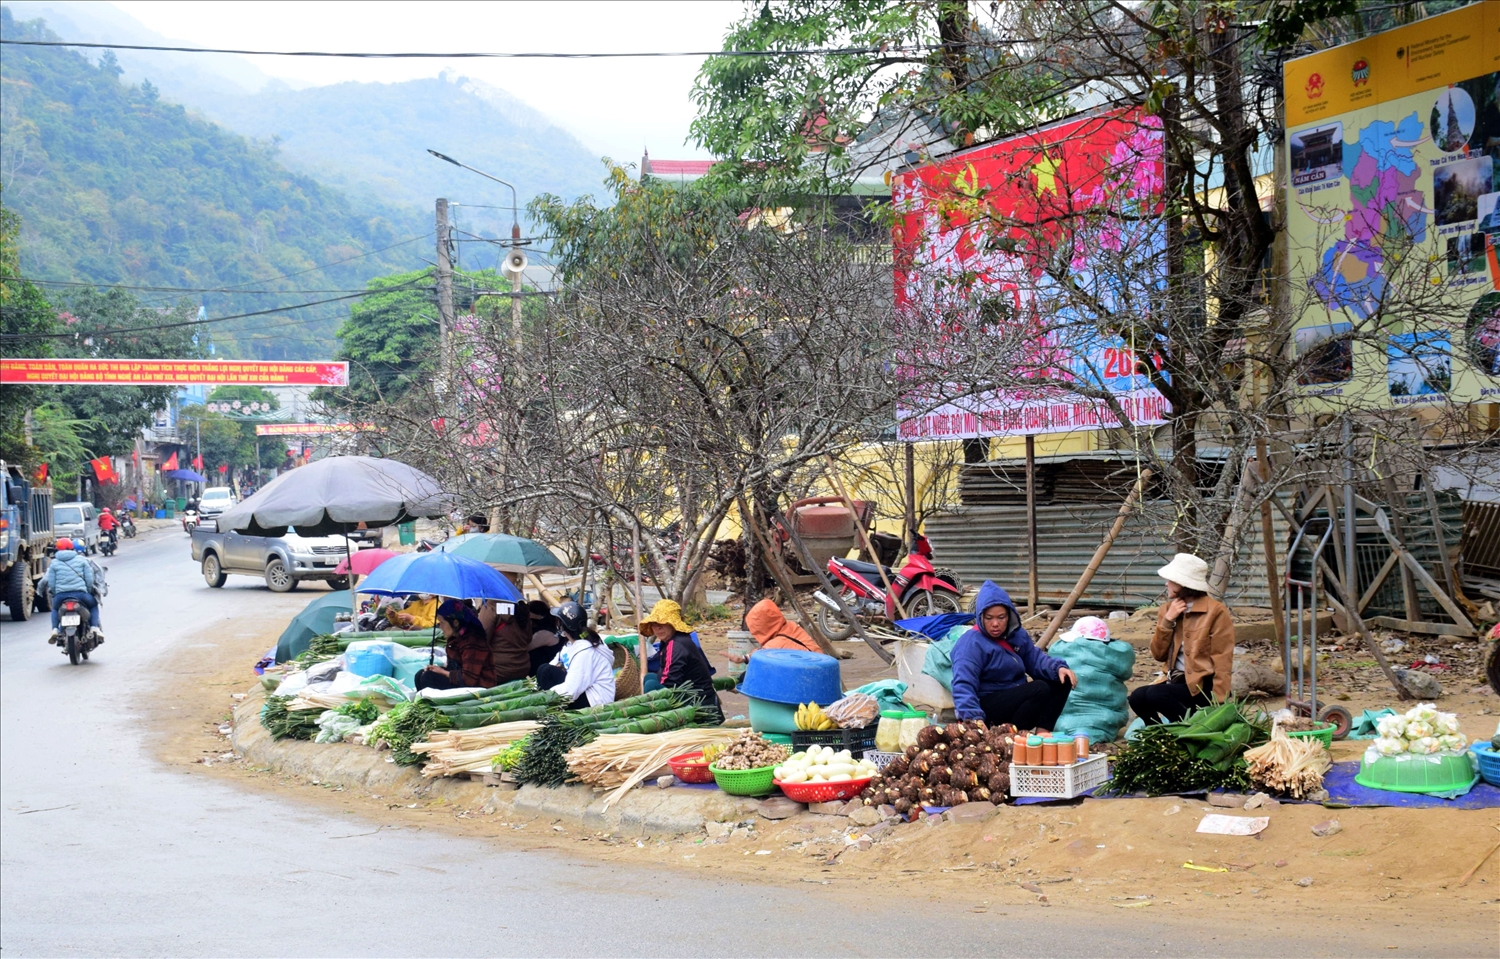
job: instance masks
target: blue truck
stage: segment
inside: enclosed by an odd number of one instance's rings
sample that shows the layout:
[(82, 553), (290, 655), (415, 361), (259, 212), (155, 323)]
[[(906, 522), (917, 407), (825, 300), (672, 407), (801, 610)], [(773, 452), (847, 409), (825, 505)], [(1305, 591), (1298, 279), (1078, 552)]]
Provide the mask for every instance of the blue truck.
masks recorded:
[(34, 611), (49, 611), (50, 603), (44, 588), (44, 581), (55, 545), (52, 516), (52, 488), (34, 487), (20, 469), (0, 461), (0, 587), (12, 621), (26, 621)]

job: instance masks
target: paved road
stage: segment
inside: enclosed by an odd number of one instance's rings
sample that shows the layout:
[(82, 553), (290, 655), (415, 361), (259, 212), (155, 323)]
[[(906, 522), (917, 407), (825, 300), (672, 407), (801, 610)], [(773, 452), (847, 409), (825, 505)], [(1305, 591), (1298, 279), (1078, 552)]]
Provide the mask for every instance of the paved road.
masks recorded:
[[(4, 955), (708, 955), (1282, 955), (1286, 945), (1276, 932), (1223, 928), (1186, 934), (1133, 917), (1090, 917), (1031, 907), (1002, 916), (928, 904), (902, 917), (887, 903), (853, 893), (709, 882), (568, 858), (556, 853), (512, 851), (492, 842), (397, 829), (361, 837), (362, 825), (207, 777), (169, 770), (150, 759), (138, 717), (103, 707), (166, 694), (158, 668), (179, 645), (210, 643), (242, 623), (284, 619), (316, 590), (281, 597), (240, 576), (219, 592), (206, 589), (188, 558), (184, 536), (166, 531), (129, 544), (109, 562), (112, 591), (103, 611), (108, 641), (89, 663), (74, 668), (46, 642), (46, 617), (0, 625), (0, 945)], [(1334, 954), (1368, 951), (1355, 943), (1340, 944), (1320, 928), (1323, 949)]]

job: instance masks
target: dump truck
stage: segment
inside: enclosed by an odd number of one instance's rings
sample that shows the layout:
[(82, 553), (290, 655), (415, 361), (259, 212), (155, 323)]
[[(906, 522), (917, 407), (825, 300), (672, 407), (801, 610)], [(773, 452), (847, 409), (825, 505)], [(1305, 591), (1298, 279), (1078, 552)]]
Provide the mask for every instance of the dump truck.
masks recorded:
[(55, 545), (52, 517), (52, 490), (50, 486), (33, 486), (21, 469), (0, 461), (0, 589), (13, 621), (26, 621), (34, 611), (50, 610), (49, 597), (45, 594), (44, 581)]

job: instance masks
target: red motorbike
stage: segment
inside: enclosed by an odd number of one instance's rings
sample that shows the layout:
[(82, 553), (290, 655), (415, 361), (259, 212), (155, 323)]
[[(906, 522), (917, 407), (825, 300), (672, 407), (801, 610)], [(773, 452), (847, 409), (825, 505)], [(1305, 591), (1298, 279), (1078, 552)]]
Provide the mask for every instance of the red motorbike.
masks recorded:
[[(827, 569), (831, 579), (841, 588), (840, 600), (862, 621), (896, 621), (900, 616), (894, 597), (899, 597), (908, 617), (918, 617), (962, 611), (961, 584), (951, 572), (937, 570), (931, 562), (932, 550), (925, 536), (917, 535), (900, 571), (885, 566), (885, 578), (889, 579), (894, 595), (886, 590), (879, 568), (873, 563), (836, 557), (829, 560)], [(813, 594), (818, 603), (818, 627), (831, 640), (846, 639), (854, 633), (854, 624), (846, 620), (840, 611), (838, 602), (819, 589)]]

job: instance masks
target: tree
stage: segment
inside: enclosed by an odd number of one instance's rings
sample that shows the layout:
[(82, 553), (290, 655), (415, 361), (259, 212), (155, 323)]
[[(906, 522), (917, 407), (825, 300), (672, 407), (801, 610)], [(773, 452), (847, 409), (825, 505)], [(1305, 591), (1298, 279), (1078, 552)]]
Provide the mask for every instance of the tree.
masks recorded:
[[(0, 356), (46, 358), (52, 355), (52, 341), (47, 336), (54, 331), (56, 324), (54, 312), (45, 297), (35, 285), (21, 277), (17, 242), (21, 218), (13, 211), (0, 204), (0, 333)], [(10, 384), (0, 391), (0, 459), (30, 467), (38, 463), (36, 450), (25, 442), (25, 416), (46, 394), (45, 388)]]

